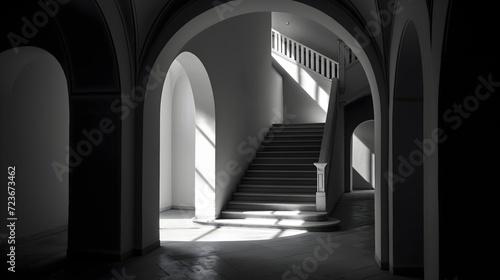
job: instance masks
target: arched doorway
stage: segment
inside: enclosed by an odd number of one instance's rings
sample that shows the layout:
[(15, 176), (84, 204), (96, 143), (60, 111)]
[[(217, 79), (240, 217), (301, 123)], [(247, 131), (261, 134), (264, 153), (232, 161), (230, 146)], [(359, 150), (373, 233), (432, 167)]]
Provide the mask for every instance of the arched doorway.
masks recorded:
[[(328, 15), (313, 7), (305, 4), (286, 0), (264, 1), (233, 1), (220, 5), (231, 5), (239, 7), (226, 13), (221, 18), (221, 7), (217, 6), (200, 14), (181, 27), (174, 35), (164, 32), (162, 39), (157, 41), (158, 52), (152, 54), (149, 62), (156, 68), (166, 72), (168, 67), (175, 59), (184, 46), (197, 34), (223, 20), (250, 13), (279, 11), (294, 14), (311, 19), (338, 35), (349, 46), (356, 49), (356, 54), (367, 75), (373, 97), (376, 141), (375, 152), (378, 155), (385, 153), (388, 141), (386, 137), (388, 130), (388, 106), (380, 94), (386, 95), (385, 84), (377, 54), (373, 47), (369, 45), (364, 49), (355, 48), (360, 45), (353, 36), (354, 30), (349, 31), (335, 20), (332, 15)], [(159, 176), (157, 166), (160, 147), (159, 138), (159, 110), (162, 91), (154, 88), (147, 91), (141, 118), (142, 128), (142, 136), (139, 142), (143, 143), (141, 154), (142, 158), (141, 194), (142, 200), (142, 206), (141, 220), (147, 221), (159, 211), (157, 205), (146, 205), (150, 203), (152, 197), (157, 197), (159, 182)], [(376, 258), (385, 265), (388, 259), (387, 248), (387, 190), (386, 180), (382, 175), (387, 168), (387, 158), (376, 156), (376, 184), (380, 192), (376, 194), (376, 238)], [(157, 233), (151, 231), (142, 232), (138, 246), (144, 248), (157, 241)], [(335, 13), (342, 13), (341, 9), (335, 9)], [(222, 206), (216, 205), (218, 209)]]
[[(67, 231), (68, 222), (68, 188), (69, 122), (69, 104), (68, 85), (65, 74), (57, 59), (45, 50), (34, 47), (20, 47), (16, 54), (12, 49), (0, 53), (0, 126), (2, 130), (0, 141), (1, 169), (6, 171), (11, 168), (15, 173), (9, 184), (10, 202), (7, 207), (7, 198), (1, 202), (3, 210), (11, 205), (13, 211), (9, 218), (19, 218), (15, 223), (15, 234), (17, 245), (38, 238)], [(18, 269), (22, 271), (24, 257), (18, 255)], [(47, 259), (55, 256), (43, 256), (44, 252), (35, 252)], [(7, 211), (2, 211), (0, 215), (6, 220)]]
[(160, 189), (160, 210), (172, 209), (195, 209), (195, 216), (200, 219), (215, 219), (215, 214), (215, 107), (212, 89), (208, 74), (200, 59), (190, 52), (183, 52), (175, 60), (168, 71), (163, 89), (161, 106)]
[(375, 167), (374, 134), (374, 126), (375, 124), (373, 120), (369, 120), (364, 122), (357, 126), (352, 135), (351, 146), (351, 190), (373, 190), (375, 187)]

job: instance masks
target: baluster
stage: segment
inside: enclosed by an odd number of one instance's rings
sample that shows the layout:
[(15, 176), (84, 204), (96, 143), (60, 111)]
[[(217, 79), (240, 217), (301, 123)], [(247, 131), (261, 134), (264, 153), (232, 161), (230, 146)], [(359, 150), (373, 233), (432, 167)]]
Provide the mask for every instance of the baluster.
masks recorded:
[(302, 62), (302, 49), (303, 51), (302, 45), (298, 44), (298, 59), (297, 61), (300, 65)]
[(333, 78), (333, 61), (329, 60), (328, 65), (329, 75), (328, 73), (329, 79), (331, 79)]
[(275, 36), (273, 30), (271, 33), (271, 49), (274, 50), (274, 40)]
[(295, 58), (294, 56), (295, 61), (299, 61), (299, 44), (296, 42), (294, 42), (293, 51)]
[(316, 70), (317, 68), (316, 72), (320, 73), (320, 58), (318, 54), (316, 52)]
[(278, 34), (274, 33), (273, 42), (274, 40), (274, 50), (277, 51), (277, 41), (278, 43), (277, 39), (277, 35)]
[(310, 52), (310, 69), (314, 70), (315, 59), (315, 55), (313, 51), (311, 49)]
[(305, 66), (308, 67), (309, 67), (309, 51), (306, 47), (305, 49), (306, 55), (306, 61)]
[(287, 55), (288, 55), (288, 38), (284, 37), (284, 43), (285, 41), (284, 46), (284, 54)]
[(325, 57), (322, 56), (321, 59), (321, 69), (322, 67), (321, 72), (323, 73), (320, 73), (324, 76), (326, 76), (326, 71), (325, 67), (326, 69), (325, 64), (326, 62)]
[(323, 75), (323, 56), (322, 56), (318, 54), (319, 58), (319, 74), (322, 75)]
[(284, 37), (284, 55), (287, 55), (288, 53), (288, 38)]
[(278, 32), (276, 35), (276, 42), (277, 40), (276, 45), (276, 50), (279, 54), (280, 52), (280, 35)]
[(281, 52), (279, 53), (284, 54), (285, 52), (285, 37), (281, 36)]
[(312, 55), (312, 65), (311, 63), (312, 69), (313, 71), (317, 71), (316, 68), (317, 68), (317, 64), (316, 59), (317, 57), (315, 52), (311, 51)]
[(328, 60), (325, 62), (327, 63), (326, 70), (326, 77), (329, 79), (331, 79), (331, 62), (332, 61)]
[(281, 35), (280, 51), (281, 54), (284, 54), (284, 48), (285, 50), (284, 42), (285, 38)]
[(279, 34), (279, 49), (278, 51), (281, 55), (283, 52), (283, 38), (281, 34)]
[(290, 59), (291, 57), (291, 42), (289, 38), (287, 38), (287, 54)]
[(301, 59), (300, 63), (304, 65), (305, 65), (305, 49), (302, 45), (301, 48)]

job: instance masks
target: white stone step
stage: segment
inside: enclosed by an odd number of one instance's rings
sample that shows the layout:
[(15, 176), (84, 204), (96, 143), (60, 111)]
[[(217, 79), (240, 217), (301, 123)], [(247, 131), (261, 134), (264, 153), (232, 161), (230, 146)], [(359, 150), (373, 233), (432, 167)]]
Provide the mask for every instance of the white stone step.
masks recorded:
[(304, 157), (309, 158), (319, 158), (320, 151), (259, 151), (256, 156), (258, 158), (276, 158), (274, 157), (281, 158), (300, 158)]
[(247, 170), (245, 176), (248, 177), (272, 178), (309, 178), (316, 179), (317, 177), (317, 171), (315, 170)]
[(255, 192), (278, 193), (311, 193), (315, 194), (318, 186), (294, 185), (276, 185), (254, 184), (241, 184), (237, 187), (239, 192)]
[(255, 157), (252, 163), (255, 164), (313, 164), (318, 161), (318, 157), (302, 157), (298, 158), (286, 157)]
[(278, 220), (287, 219), (291, 219), (307, 221), (324, 221), (328, 218), (327, 216), (327, 212), (305, 211), (292, 211), (288, 210), (280, 211), (276, 211), (270, 210), (266, 211), (250, 210), (232, 209), (228, 209), (221, 212), (221, 219), (240, 219), (253, 218), (257, 218), (280, 219)]
[(311, 139), (301, 140), (281, 139), (267, 139), (269, 140), (264, 140), (261, 145), (264, 146), (268, 147), (279, 146), (314, 146), (321, 145), (322, 139)]
[(276, 152), (283, 151), (287, 152), (296, 151), (309, 151), (316, 152), (321, 150), (321, 146), (319, 145), (277, 145), (271, 146), (262, 146), (260, 147), (260, 151), (272, 151)]
[(317, 184), (317, 179), (315, 178), (300, 178), (296, 177), (294, 178), (290, 177), (284, 178), (280, 178), (258, 177), (248, 177), (246, 176), (241, 179), (241, 183), (244, 184), (252, 184), (275, 185), (297, 185), (316, 186)]
[(245, 192), (237, 192), (233, 194), (233, 199), (236, 201), (261, 201), (263, 202), (268, 201), (291, 202), (308, 202), (315, 203), (316, 195), (313, 193), (279, 193)]
[(308, 202), (290, 202), (268, 201), (264, 202), (260, 201), (234, 201), (234, 200), (227, 203), (229, 209), (255, 210), (277, 210), (275, 211), (284, 210), (307, 211), (316, 211), (316, 204)]
[(249, 166), (248, 170), (250, 171), (263, 170), (281, 170), (292, 171), (296, 170), (301, 171), (312, 171), (316, 172), (317, 170), (316, 166), (313, 165), (315, 164), (255, 164), (253, 163)]
[(290, 128), (323, 128), (325, 127), (325, 123), (296, 123), (294, 124), (275, 124), (271, 127), (275, 128), (279, 127)]
[(268, 218), (261, 219), (255, 218), (257, 219), (218, 219), (210, 221), (204, 220), (199, 220), (195, 219), (193, 222), (204, 225), (216, 226), (237, 227), (260, 228), (283, 229), (290, 229), (312, 231), (320, 232), (321, 231), (332, 231), (338, 228), (340, 221), (337, 219), (329, 218), (325, 221), (305, 221), (293, 219), (266, 219)]

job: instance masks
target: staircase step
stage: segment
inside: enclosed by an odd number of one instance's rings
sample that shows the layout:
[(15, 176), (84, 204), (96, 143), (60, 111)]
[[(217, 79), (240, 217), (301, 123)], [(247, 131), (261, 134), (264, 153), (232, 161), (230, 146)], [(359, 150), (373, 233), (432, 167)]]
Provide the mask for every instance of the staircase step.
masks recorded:
[(249, 165), (248, 170), (282, 170), (291, 171), (295, 170), (308, 171), (317, 171), (317, 167), (312, 164), (257, 164), (253, 163)]
[(252, 162), (252, 163), (259, 164), (313, 164), (317, 162), (318, 162), (318, 157), (304, 157), (300, 158), (282, 157), (261, 157), (257, 158), (256, 156)]
[(246, 176), (241, 179), (241, 183), (244, 184), (251, 184), (274, 185), (297, 185), (316, 186), (317, 184), (317, 179), (315, 178), (279, 178), (275, 177), (271, 178), (259, 177), (246, 177)]
[(256, 158), (275, 158), (273, 157), (282, 158), (290, 158), (288, 157), (297, 158), (305, 157), (308, 158), (319, 158), (320, 151), (261, 151), (256, 153)]
[(289, 133), (307, 133), (311, 132), (316, 133), (323, 133), (325, 129), (322, 127), (271, 127), (270, 131), (273, 133), (280, 133), (284, 132)]
[(266, 136), (265, 140), (278, 140), (282, 139), (289, 140), (322, 140), (322, 133), (315, 133), (307, 134), (303, 133), (305, 134), (289, 135), (279, 134), (275, 134), (271, 136)]
[(260, 151), (311, 151), (320, 152), (321, 148), (321, 145), (294, 145), (296, 146), (290, 145), (264, 145), (260, 147)]
[(247, 170), (245, 176), (248, 177), (274, 178), (276, 177), (283, 178), (309, 178), (316, 179), (317, 177), (317, 171), (313, 170), (308, 171), (298, 170), (286, 171), (288, 170)]
[(239, 192), (243, 192), (276, 193), (308, 193), (315, 194), (318, 186), (290, 185), (274, 185), (252, 184), (241, 184), (237, 187)]
[(309, 136), (322, 137), (324, 131), (320, 130), (316, 130), (296, 131), (286, 130), (282, 130), (280, 131), (272, 131), (265, 137), (271, 139), (277, 137), (277, 136), (282, 137), (288, 137), (305, 136), (303, 135)]
[(234, 219), (257, 218), (265, 218), (282, 220), (283, 219), (289, 219), (307, 221), (323, 221), (327, 219), (327, 212), (305, 211), (264, 211), (250, 210), (233, 209), (229, 209), (221, 211), (221, 219)]
[(278, 211), (282, 210), (309, 211), (316, 211), (316, 204), (308, 202), (290, 202), (268, 201), (264, 202), (260, 201), (229, 201), (227, 205), (229, 209), (254, 210), (273, 210)]
[(294, 123), (292, 124), (273, 124), (273, 128), (279, 127), (292, 128), (300, 128), (309, 127), (307, 128), (315, 127), (319, 127), (323, 128), (325, 127), (325, 123)]
[(281, 139), (264, 140), (261, 145), (266, 147), (279, 146), (309, 146), (313, 145), (317, 146), (321, 146), (322, 140), (323, 139), (314, 139), (312, 140), (308, 139), (304, 140), (302, 140)]
[(333, 231), (337, 229), (341, 221), (333, 218), (329, 218), (325, 221), (305, 221), (289, 219), (277, 220), (279, 219), (217, 219), (212, 221), (200, 220), (193, 220), (193, 222), (204, 225), (214, 226), (218, 227), (222, 226), (229, 227), (264, 228), (277, 229), (288, 229), (303, 230), (313, 232), (324, 232)]
[(235, 192), (233, 196), (234, 201), (257, 201), (264, 202), (268, 201), (291, 202), (307, 202), (316, 203), (316, 195), (312, 193), (299, 193), (295, 194), (285, 193), (268, 193), (246, 192)]
[(227, 203), (227, 209), (221, 212), (221, 218), (213, 221), (194, 221), (199, 223), (220, 226), (254, 227), (287, 229), (291, 228), (314, 231), (326, 231), (335, 229), (339, 225), (339, 220), (327, 218), (327, 212), (316, 212), (317, 171), (313, 163), (317, 162), (320, 153), (324, 129), (324, 123), (308, 123), (306, 124), (275, 124), (270, 130), (253, 160), (250, 164), (235, 193), (233, 193), (233, 199)]

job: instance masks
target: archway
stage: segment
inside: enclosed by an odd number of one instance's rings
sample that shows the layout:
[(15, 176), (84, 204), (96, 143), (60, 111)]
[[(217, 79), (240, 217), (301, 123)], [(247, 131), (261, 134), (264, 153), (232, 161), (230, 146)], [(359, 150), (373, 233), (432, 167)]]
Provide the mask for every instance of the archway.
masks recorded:
[[(425, 156), (427, 140), (423, 140), (423, 98), (424, 90), (422, 60), (418, 34), (415, 26), (410, 20), (406, 25), (402, 34), (396, 68), (397, 68), (394, 86), (394, 94), (391, 105), (390, 130), (389, 168), (390, 172), (387, 174), (389, 182), (389, 254), (391, 271), (395, 274), (414, 274), (423, 275), (423, 255), (424, 241), (423, 237), (424, 225), (423, 208), (424, 176), (423, 167)], [(409, 219), (413, 223), (406, 223)]]
[(183, 52), (178, 56), (169, 69), (163, 88), (161, 107), (160, 188), (160, 210), (173, 209), (195, 209), (195, 216), (200, 219), (215, 219), (215, 210), (215, 107), (211, 83), (207, 72), (201, 61), (193, 53)]
[[(360, 49), (361, 44), (354, 38), (353, 26), (349, 31), (341, 24), (334, 19), (332, 15), (328, 15), (316, 8), (299, 2), (283, 0), (266, 1), (262, 0), (256, 1), (232, 1), (220, 5), (231, 5), (236, 8), (221, 16), (221, 7), (217, 6), (198, 15), (184, 25), (172, 36), (166, 31), (161, 35), (162, 39), (157, 41), (158, 53), (153, 53), (149, 61), (154, 63), (152, 68), (166, 72), (168, 67), (175, 59), (186, 43), (195, 36), (209, 27), (223, 20), (250, 13), (279, 11), (294, 14), (311, 19), (338, 35), (349, 46), (357, 50), (356, 54), (366, 72), (373, 98), (376, 125), (375, 132), (376, 143), (375, 152), (378, 156), (386, 152), (388, 140), (386, 136), (388, 129), (388, 105), (380, 95), (385, 95), (386, 91), (381, 64), (374, 46), (368, 45), (364, 49)], [(143, 143), (142, 151), (141, 198), (142, 211), (140, 220), (147, 221), (158, 213), (158, 205), (150, 205), (150, 201), (157, 199), (159, 181), (158, 166), (159, 145), (159, 107), (162, 91), (156, 88), (148, 88), (143, 106), (141, 120), (143, 132), (139, 142)], [(376, 258), (385, 266), (388, 260), (387, 249), (387, 196), (387, 187), (385, 179), (382, 174), (387, 167), (387, 158), (376, 156), (376, 186), (379, 191), (376, 195)], [(144, 248), (156, 242), (157, 238), (157, 233), (150, 230), (143, 230), (150, 227), (144, 224), (138, 246)], [(343, 14), (342, 9), (333, 9), (338, 17), (347, 16)]]
[(351, 147), (351, 164), (350, 168), (351, 176), (351, 190), (373, 190), (375, 187), (375, 164), (374, 141), (374, 126), (375, 124), (373, 120), (369, 120), (358, 125), (352, 134)]
[[(20, 47), (17, 54), (12, 49), (0, 53), (0, 125), (3, 134), (0, 140), (1, 169), (7, 171), (10, 166), (15, 173), (10, 184), (12, 193), (10, 201), (13, 212), (9, 218), (19, 218), (19, 222), (15, 221), (15, 235), (18, 245), (30, 240), (66, 231), (68, 223), (68, 177), (67, 173), (69, 146), (69, 104), (68, 85), (64, 71), (56, 58), (46, 51), (35, 47)], [(18, 256), (18, 268), (22, 270), (22, 256)], [(7, 198), (1, 204), (3, 209), (7, 210)], [(7, 211), (2, 211), (0, 215), (6, 219)], [(54, 257), (47, 254), (44, 258)], [(36, 252), (41, 255), (45, 252)]]

